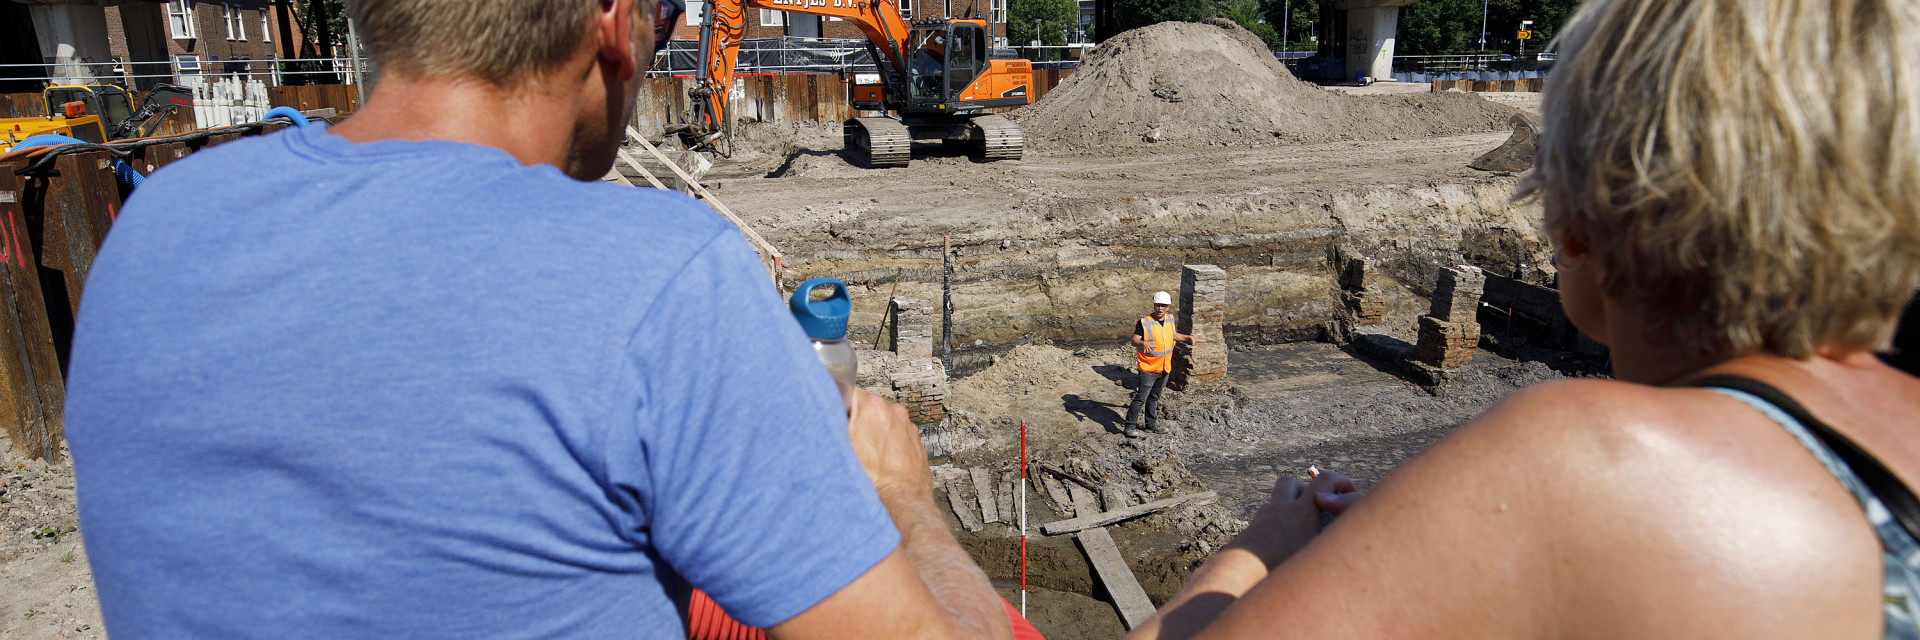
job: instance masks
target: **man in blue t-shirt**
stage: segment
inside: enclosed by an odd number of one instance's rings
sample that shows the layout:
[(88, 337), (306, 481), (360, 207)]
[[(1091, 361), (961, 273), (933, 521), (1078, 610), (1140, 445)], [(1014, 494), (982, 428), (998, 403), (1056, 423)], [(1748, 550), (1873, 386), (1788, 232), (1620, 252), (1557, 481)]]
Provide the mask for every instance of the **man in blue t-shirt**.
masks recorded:
[(470, 0), (454, 12), (444, 3), (361, 1), (350, 6), (384, 74), (366, 108), (335, 128), (313, 126), (214, 147), (161, 170), (132, 196), (95, 262), (72, 346), (67, 424), (78, 479), (82, 527), (108, 629), (115, 638), (352, 638), (680, 637), (689, 589), (701, 588), (735, 617), (778, 638), (1011, 637), (1001, 600), (944, 527), (915, 430), (900, 407), (857, 393), (851, 415), (737, 230), (681, 195), (585, 181), (607, 172), (662, 17), (651, 0)]

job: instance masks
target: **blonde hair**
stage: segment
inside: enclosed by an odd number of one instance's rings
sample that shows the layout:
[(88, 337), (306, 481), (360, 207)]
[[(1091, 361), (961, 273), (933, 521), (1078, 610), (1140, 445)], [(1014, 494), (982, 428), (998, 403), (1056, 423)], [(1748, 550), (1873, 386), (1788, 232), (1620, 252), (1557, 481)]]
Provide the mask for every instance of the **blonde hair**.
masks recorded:
[(471, 77), (502, 87), (515, 85), (562, 63), (579, 48), (600, 0), (349, 0), (349, 9), (363, 44), (384, 70), (414, 77), (439, 76)]
[(1851, 350), (1887, 348), (1901, 308), (1920, 282), (1920, 4), (1911, 0), (1588, 0), (1555, 41), (1562, 53), (1544, 97), (1544, 124), (1535, 171), (1523, 181), (1521, 195), (1542, 198), (1549, 230), (1581, 238), (1606, 265), (1605, 290), (1646, 304), (1661, 320), (1646, 337), (1708, 355), (1731, 356), (1760, 352), (1805, 359), (1822, 346)]

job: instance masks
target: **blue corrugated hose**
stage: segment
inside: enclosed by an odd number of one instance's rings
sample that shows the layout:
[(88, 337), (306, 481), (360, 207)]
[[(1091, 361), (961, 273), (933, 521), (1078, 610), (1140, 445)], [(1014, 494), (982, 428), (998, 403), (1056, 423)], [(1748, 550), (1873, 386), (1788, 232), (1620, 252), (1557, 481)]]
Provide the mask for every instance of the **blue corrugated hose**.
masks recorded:
[(285, 117), (289, 119), (295, 126), (303, 128), (309, 126), (309, 122), (302, 112), (291, 107), (285, 106), (280, 106), (270, 109), (262, 118), (262, 120), (270, 120), (277, 116)]

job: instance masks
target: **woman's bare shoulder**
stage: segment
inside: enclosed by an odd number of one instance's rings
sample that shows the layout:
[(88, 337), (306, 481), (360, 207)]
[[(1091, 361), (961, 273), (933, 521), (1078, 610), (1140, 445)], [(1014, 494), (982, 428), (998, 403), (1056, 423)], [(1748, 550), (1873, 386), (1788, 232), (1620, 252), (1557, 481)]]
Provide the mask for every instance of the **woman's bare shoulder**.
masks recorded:
[[(1451, 436), (1422, 472), (1425, 486), (1447, 486), (1481, 471), (1499, 474), (1498, 483), (1478, 485), (1510, 495), (1501, 502), (1524, 512), (1521, 534), (1552, 538), (1552, 573), (1556, 581), (1579, 583), (1589, 593), (1606, 593), (1627, 610), (1613, 612), (1661, 622), (1656, 626), (1619, 629), (1627, 635), (1673, 635), (1674, 630), (1692, 628), (1703, 636), (1724, 634), (1737, 614), (1778, 604), (1769, 615), (1748, 618), (1750, 637), (1773, 636), (1814, 623), (1826, 624), (1816, 635), (1846, 637), (1844, 621), (1874, 623), (1878, 548), (1855, 501), (1787, 431), (1749, 406), (1719, 393), (1699, 388), (1662, 388), (1602, 379), (1570, 379), (1534, 386), (1511, 395)], [(1697, 628), (1667, 615), (1690, 617), (1719, 626)], [(1587, 624), (1610, 625), (1636, 619), (1607, 617)]]

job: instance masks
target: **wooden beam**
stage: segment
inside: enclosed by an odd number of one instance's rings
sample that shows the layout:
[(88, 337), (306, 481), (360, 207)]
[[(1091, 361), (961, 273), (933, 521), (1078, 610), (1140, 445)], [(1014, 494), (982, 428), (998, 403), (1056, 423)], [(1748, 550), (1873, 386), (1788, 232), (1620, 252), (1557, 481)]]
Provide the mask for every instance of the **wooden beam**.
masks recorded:
[(1107, 530), (1103, 526), (1080, 532), (1075, 538), (1086, 554), (1097, 576), (1119, 610), (1128, 629), (1133, 629), (1142, 624), (1155, 613), (1155, 607), (1141, 586)]
[(960, 521), (963, 527), (970, 531), (980, 531), (983, 527), (971, 504), (961, 495), (960, 488), (964, 483), (957, 479), (947, 483), (947, 490), (950, 506)]
[(694, 178), (669, 159), (634, 128), (629, 126), (627, 130), (628, 135), (670, 169), (673, 173), (690, 186), (711, 206), (739, 228), (745, 236), (757, 246), (768, 253), (770, 257), (777, 261), (783, 258), (780, 252), (742, 221), (734, 212), (715, 197)]
[(996, 523), (1001, 521), (995, 493), (990, 481), (988, 472), (983, 468), (971, 468), (969, 473), (980, 507), (983, 523)]
[(1160, 500), (1139, 505), (1090, 514), (1083, 514), (1071, 519), (1058, 521), (1042, 525), (1042, 532), (1047, 535), (1059, 535), (1108, 525), (1173, 507), (1184, 503), (1193, 502), (1200, 504), (1209, 503), (1217, 499), (1217, 493), (1212, 491), (1204, 492)]
[(665, 191), (671, 191), (659, 180), (634, 157), (623, 148), (617, 151), (620, 158), (640, 173), (655, 188)]

